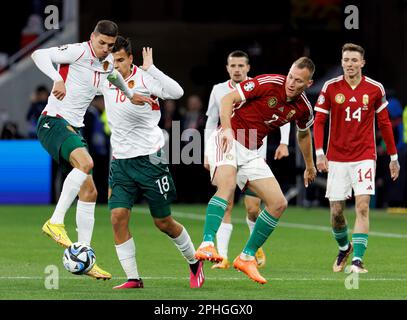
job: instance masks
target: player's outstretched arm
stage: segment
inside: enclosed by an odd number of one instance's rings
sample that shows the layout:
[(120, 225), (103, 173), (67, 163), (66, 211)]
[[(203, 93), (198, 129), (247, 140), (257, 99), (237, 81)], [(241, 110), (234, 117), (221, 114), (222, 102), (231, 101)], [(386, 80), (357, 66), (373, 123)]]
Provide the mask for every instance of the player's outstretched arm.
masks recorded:
[(142, 53), (143, 55), (143, 65), (139, 67), (152, 77), (143, 77), (143, 82), (152, 94), (162, 99), (179, 99), (183, 96), (184, 92), (181, 86), (173, 79), (164, 73), (156, 67), (153, 63), (153, 49), (149, 47), (143, 47)]
[(151, 105), (154, 103), (153, 99), (152, 99), (148, 97), (133, 93), (128, 89), (126, 84), (122, 76), (117, 70), (113, 70), (113, 72), (107, 77), (108, 81), (121, 90), (132, 103), (136, 105), (143, 105), (147, 103)]
[(304, 184), (307, 188), (309, 184), (315, 180), (316, 174), (316, 169), (314, 165), (313, 157), (312, 152), (312, 141), (310, 129), (302, 131), (298, 130), (297, 133), (297, 140), (305, 162), (306, 168), (304, 172)]

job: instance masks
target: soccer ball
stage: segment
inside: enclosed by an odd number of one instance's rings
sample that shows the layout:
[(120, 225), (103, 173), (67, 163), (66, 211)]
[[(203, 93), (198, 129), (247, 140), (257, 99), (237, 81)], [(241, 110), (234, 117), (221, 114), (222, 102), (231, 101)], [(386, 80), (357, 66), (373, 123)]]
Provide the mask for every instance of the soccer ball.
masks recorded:
[(76, 275), (86, 274), (95, 264), (96, 258), (94, 250), (88, 245), (78, 242), (72, 243), (72, 245), (65, 249), (63, 256), (63, 264), (66, 270)]

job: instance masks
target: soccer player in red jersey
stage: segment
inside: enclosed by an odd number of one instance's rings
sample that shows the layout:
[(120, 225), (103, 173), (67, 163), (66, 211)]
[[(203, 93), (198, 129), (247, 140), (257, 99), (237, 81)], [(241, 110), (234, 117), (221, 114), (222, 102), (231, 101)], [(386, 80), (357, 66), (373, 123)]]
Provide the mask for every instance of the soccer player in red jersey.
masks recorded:
[(294, 62), (287, 76), (272, 74), (261, 75), (236, 84), (236, 90), (224, 96), (221, 101), (220, 114), (221, 126), (209, 138), (207, 144), (207, 153), (211, 176), (213, 184), (217, 186), (217, 192), (210, 200), (207, 207), (203, 241), (195, 254), (197, 259), (219, 262), (223, 259), (218, 253), (214, 246), (215, 235), (220, 225), (230, 198), (234, 192), (237, 183), (241, 189), (247, 187), (258, 195), (265, 204), (265, 208), (259, 215), (249, 239), (243, 251), (233, 262), (234, 267), (243, 272), (256, 282), (263, 284), (267, 282), (258, 272), (255, 253), (265, 242), (275, 228), (281, 215), (287, 207), (287, 202), (271, 170), (259, 153), (263, 138), (271, 132), (292, 121), (296, 121), (298, 133), (298, 142), (305, 161), (306, 167), (304, 174), (304, 182), (306, 187), (315, 179), (316, 171), (312, 155), (312, 141), (310, 128), (314, 120), (312, 107), (306, 97), (304, 90), (312, 85), (312, 76), (316, 67), (308, 57), (302, 57)]
[[(339, 252), (333, 266), (333, 272), (340, 272), (344, 270), (348, 258), (353, 250), (351, 272), (364, 273), (368, 272), (362, 261), (368, 242), (369, 220), (369, 208), (370, 196), (375, 194), (375, 163), (376, 159), (375, 136), (375, 116), (384, 139), (390, 159), (390, 175), (393, 180), (398, 179), (400, 168), (392, 128), (387, 109), (387, 102), (384, 88), (380, 83), (362, 75), (362, 69), (365, 64), (364, 55), (364, 49), (358, 45), (347, 43), (342, 47), (342, 66), (344, 75), (331, 79), (324, 84), (315, 107), (316, 115), (314, 127), (314, 134), (318, 172), (328, 172), (326, 196), (330, 202), (331, 222), (333, 233), (339, 247)], [(348, 238), (348, 232), (346, 219), (344, 215), (345, 201), (352, 196), (352, 188), (355, 195), (356, 218), (351, 243)], [(329, 115), (330, 121), (327, 154), (323, 151), (325, 121)]]

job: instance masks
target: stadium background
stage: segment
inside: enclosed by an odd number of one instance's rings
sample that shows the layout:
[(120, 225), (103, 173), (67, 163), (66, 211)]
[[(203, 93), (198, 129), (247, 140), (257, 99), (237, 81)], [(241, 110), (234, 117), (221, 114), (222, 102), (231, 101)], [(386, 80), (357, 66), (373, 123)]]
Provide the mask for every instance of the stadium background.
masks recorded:
[[(0, 78), (0, 128), (2, 139), (15, 141), (11, 149), (2, 140), (0, 147), (6, 154), (1, 157), (0, 172), (1, 176), (0, 199), (3, 203), (54, 203), (58, 196), (63, 178), (53, 163), (51, 173), (47, 174), (48, 161), (45, 156), (42, 165), (45, 175), (33, 167), (35, 163), (28, 160), (34, 157), (28, 148), (26, 157), (12, 151), (21, 149), (18, 144), (26, 139), (36, 139), (33, 128), (39, 109), (43, 107), (38, 86), (42, 85), (49, 91), (52, 82), (34, 68), (29, 53), (36, 47), (62, 44), (68, 42), (86, 41), (96, 22), (104, 18), (116, 21), (123, 35), (132, 39), (136, 65), (141, 63), (141, 47), (148, 46), (154, 47), (154, 62), (181, 84), (185, 92), (184, 97), (175, 103), (177, 112), (167, 118), (166, 103), (161, 103), (163, 116), (160, 126), (167, 129), (171, 140), (171, 119), (180, 121), (181, 129), (194, 128), (202, 133), (205, 123), (205, 113), (212, 85), (226, 80), (225, 59), (231, 50), (240, 49), (249, 53), (251, 60), (251, 76), (263, 73), (286, 73), (292, 61), (302, 55), (310, 56), (316, 62), (315, 84), (307, 92), (311, 103), (315, 103), (319, 91), (326, 80), (340, 73), (340, 49), (344, 42), (356, 42), (365, 47), (367, 64), (363, 72), (384, 84), (394, 110), (391, 114), (402, 166), (401, 177), (395, 184), (390, 182), (387, 166), (388, 161), (379, 132), (377, 138), (378, 155), (377, 194), (372, 201), (372, 207), (406, 207), (407, 177), (403, 168), (406, 162), (406, 112), (407, 96), (405, 75), (407, 68), (407, 0), (349, 2), (341, 0), (280, 1), (271, 4), (240, 2), (207, 1), (203, 2), (155, 0), (151, 2), (124, 0), (118, 6), (116, 1), (66, 1), (24, 0), (17, 10), (12, 3), (6, 3), (1, 15), (13, 14), (13, 24), (11, 28), (8, 19), (1, 19), (1, 30), (7, 30), (6, 40), (0, 44), (0, 59), (2, 63)], [(295, 130), (293, 125), (290, 137), (290, 158), (273, 162), (272, 155), (279, 142), (279, 133), (269, 139), (268, 160), (291, 204), (303, 206), (327, 206), (324, 196), (325, 177), (321, 176), (310, 190), (303, 189), (301, 179), (302, 165), (295, 141)], [(103, 101), (96, 99), (86, 116), (85, 135), (88, 139), (91, 153), (95, 160), (95, 177), (99, 192), (98, 203), (105, 203), (109, 157), (108, 135), (102, 121)], [(214, 191), (209, 182), (209, 176), (201, 164), (181, 164), (171, 165), (178, 192), (177, 203), (205, 203)], [(344, 11), (347, 5), (356, 5), (359, 11), (359, 29), (346, 29), (344, 22), (347, 16)], [(43, 25), (48, 15), (43, 9), (54, 4), (59, 10), (59, 29), (47, 30)], [(29, 187), (26, 170), (38, 173)], [(38, 186), (44, 186), (48, 195), (37, 197)], [(32, 191), (31, 196), (18, 196), (19, 192), (23, 195), (27, 188)], [(10, 195), (11, 183), (18, 188)], [(41, 147), (37, 145), (32, 152), (41, 152)], [(10, 170), (10, 166), (20, 168), (25, 170)], [(33, 14), (40, 20), (36, 24)]]
[[(263, 2), (238, 1), (230, 2), (209, 0), (201, 3), (187, 0), (122, 1), (70, 0), (23, 0), (16, 2), (3, 2), (0, 14), (0, 30), (4, 30), (0, 45), (0, 231), (0, 299), (60, 299), (81, 300), (184, 299), (189, 300), (236, 299), (240, 300), (319, 299), (407, 299), (407, 277), (405, 269), (406, 214), (388, 214), (387, 207), (393, 212), (406, 212), (406, 160), (407, 96), (405, 76), (407, 72), (407, 0), (371, 1), (311, 0), (291, 0)], [(402, 174), (396, 184), (389, 181), (388, 163), (379, 134), (377, 143), (379, 154), (377, 178), (377, 195), (372, 201), (372, 207), (384, 208), (371, 210), (368, 254), (365, 261), (370, 273), (360, 277), (358, 290), (347, 290), (346, 285), (347, 273), (333, 274), (331, 268), (336, 249), (329, 225), (329, 212), (324, 195), (324, 176), (320, 176), (315, 186), (306, 192), (302, 185), (302, 166), (295, 142), (295, 129), (291, 131), (290, 158), (276, 163), (271, 158), (279, 139), (278, 134), (270, 139), (269, 161), (290, 202), (277, 230), (264, 246), (268, 261), (262, 273), (270, 283), (261, 287), (233, 269), (222, 271), (210, 269), (210, 264), (205, 264), (206, 284), (201, 290), (189, 290), (187, 266), (171, 242), (153, 226), (146, 204), (138, 206), (133, 210), (131, 229), (136, 239), (139, 270), (145, 282), (145, 290), (118, 292), (111, 287), (122, 282), (124, 275), (113, 245), (111, 225), (106, 202), (106, 185), (109, 156), (107, 136), (100, 116), (103, 105), (100, 98), (94, 101), (86, 117), (86, 133), (95, 162), (95, 178), (99, 193), (92, 244), (99, 263), (112, 273), (113, 279), (108, 282), (91, 281), (87, 276), (78, 277), (64, 271), (61, 262), (63, 250), (40, 233), (41, 226), (53, 210), (63, 178), (35, 138), (33, 127), (38, 112), (44, 105), (44, 96), (51, 87), (51, 81), (32, 64), (29, 53), (38, 46), (46, 47), (88, 40), (91, 31), (97, 21), (104, 18), (116, 21), (122, 34), (132, 38), (136, 63), (141, 64), (140, 48), (152, 45), (156, 65), (177, 80), (185, 90), (185, 96), (175, 103), (178, 112), (172, 119), (181, 121), (182, 126), (203, 128), (205, 119), (204, 114), (212, 85), (226, 80), (225, 59), (230, 50), (243, 49), (251, 56), (252, 76), (263, 73), (286, 73), (293, 59), (307, 54), (316, 62), (315, 84), (307, 93), (313, 104), (325, 80), (340, 74), (340, 50), (344, 42), (353, 41), (365, 47), (367, 63), (364, 72), (384, 85), (393, 102), (392, 120), (398, 144)], [(194, 244), (201, 242), (206, 203), (213, 191), (208, 174), (200, 164), (171, 166), (178, 192), (178, 201), (172, 208), (172, 215), (188, 229)], [(237, 256), (248, 239), (244, 206), (240, 202), (233, 211), (234, 228), (229, 249), (230, 257)], [(44, 8), (54, 4), (59, 10), (59, 29), (46, 31)], [(357, 5), (359, 12), (359, 29), (348, 30), (344, 26), (346, 5)], [(49, 265), (60, 269), (59, 290), (48, 290), (45, 286)], [(65, 224), (70, 236), (75, 237), (75, 205), (66, 216)], [(350, 205), (346, 211), (349, 225), (354, 224), (354, 210)], [(172, 107), (163, 103), (163, 120), (160, 125), (169, 129), (164, 107)], [(273, 301), (267, 301), (267, 307), (274, 310)], [(103, 313), (117, 308), (103, 308)], [(284, 306), (286, 313), (293, 309)]]

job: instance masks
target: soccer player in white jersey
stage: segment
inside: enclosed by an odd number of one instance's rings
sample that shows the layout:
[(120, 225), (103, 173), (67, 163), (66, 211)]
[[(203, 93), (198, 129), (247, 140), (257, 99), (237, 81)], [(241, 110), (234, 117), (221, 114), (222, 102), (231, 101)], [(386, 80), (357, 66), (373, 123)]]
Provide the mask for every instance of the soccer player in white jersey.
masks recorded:
[[(219, 118), (221, 99), (227, 94), (236, 89), (236, 84), (248, 79), (247, 75), (250, 70), (249, 57), (246, 53), (240, 50), (235, 50), (228, 55), (226, 69), (230, 77), (228, 81), (214, 85), (210, 96), (208, 108), (206, 115), (208, 116), (205, 128), (205, 146), (208, 139), (212, 132), (217, 129), (219, 122)], [(228, 246), (233, 228), (231, 221), (231, 213), (234, 202), (234, 193), (229, 201), (221, 224), (216, 235), (217, 246), (219, 254), (223, 257), (222, 261), (213, 265), (211, 269), (226, 269), (230, 267), (228, 256)], [(250, 233), (252, 233), (257, 217), (260, 212), (261, 199), (247, 188), (243, 192), (244, 196), (244, 202), (247, 213), (246, 221), (248, 225)], [(281, 137), (280, 144), (275, 152), (274, 159), (281, 159), (289, 155), (288, 148), (290, 128), (290, 122), (280, 128)], [(256, 259), (259, 268), (264, 267), (266, 261), (266, 257), (261, 247), (256, 253)], [(267, 137), (264, 137), (263, 144), (259, 151), (262, 157), (266, 160), (267, 148)], [(209, 165), (207, 159), (207, 155), (205, 155), (205, 168), (209, 170)]]
[(131, 103), (120, 90), (105, 82), (102, 91), (104, 96), (108, 122), (111, 132), (111, 141), (113, 157), (110, 170), (109, 181), (109, 206), (113, 228), (116, 251), (122, 267), (126, 274), (128, 280), (113, 289), (144, 288), (144, 285), (137, 268), (135, 243), (129, 229), (129, 222), (131, 210), (137, 198), (143, 197), (147, 200), (154, 222), (157, 228), (168, 235), (187, 261), (190, 269), (190, 288), (200, 288), (204, 282), (203, 264), (194, 257), (195, 250), (187, 230), (179, 223), (172, 218), (170, 204), (175, 199), (176, 193), (175, 187), (161, 148), (165, 145), (163, 132), (158, 126), (161, 114), (157, 98), (166, 99), (179, 99), (183, 94), (183, 90), (177, 82), (159, 70), (153, 63), (153, 53), (151, 48), (143, 48), (143, 65), (139, 68), (133, 64), (133, 58), (130, 40), (119, 36), (113, 51), (115, 69), (121, 73), (129, 90), (154, 99), (154, 103), (134, 108)]
[[(37, 133), (39, 140), (45, 149), (61, 167), (64, 173), (68, 173), (63, 185), (62, 191), (54, 212), (50, 219), (42, 227), (43, 232), (65, 248), (73, 244), (65, 231), (64, 218), (67, 211), (77, 196), (79, 196), (76, 212), (76, 219), (79, 242), (90, 245), (94, 224), (94, 214), (97, 191), (92, 178), (93, 161), (87, 150), (87, 145), (79, 131), (83, 124), (84, 115), (102, 83), (107, 79), (125, 92), (134, 104), (152, 103), (152, 100), (142, 96), (134, 95), (128, 90), (122, 77), (114, 68), (111, 52), (117, 36), (118, 28), (114, 22), (106, 20), (98, 21), (89, 41), (85, 42), (37, 50), (32, 54), (32, 58), (39, 69), (54, 81), (54, 86), (37, 125)], [(97, 279), (110, 279), (111, 275), (96, 265), (86, 274)], [(58, 64), (58, 70), (55, 69), (53, 63)]]

